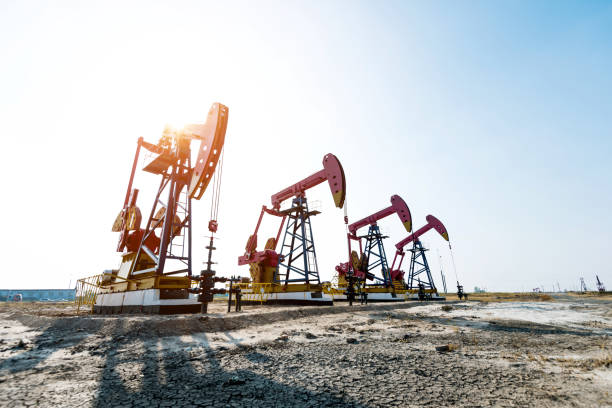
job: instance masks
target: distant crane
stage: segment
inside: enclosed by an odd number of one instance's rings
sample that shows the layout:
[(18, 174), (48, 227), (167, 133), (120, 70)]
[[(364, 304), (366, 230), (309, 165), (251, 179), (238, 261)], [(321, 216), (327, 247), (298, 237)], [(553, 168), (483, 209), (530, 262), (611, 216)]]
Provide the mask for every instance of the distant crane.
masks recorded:
[(599, 278), (597, 274), (596, 277), (596, 285), (599, 292), (601, 293), (605, 292), (605, 287), (603, 283)]

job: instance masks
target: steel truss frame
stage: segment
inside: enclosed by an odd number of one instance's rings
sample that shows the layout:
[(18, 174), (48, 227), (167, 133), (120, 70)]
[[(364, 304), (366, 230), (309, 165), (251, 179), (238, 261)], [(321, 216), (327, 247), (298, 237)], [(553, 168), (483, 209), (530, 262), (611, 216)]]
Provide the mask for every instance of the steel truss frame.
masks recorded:
[(383, 284), (387, 286), (392, 285), (391, 277), (383, 241), (383, 239), (388, 237), (382, 235), (379, 226), (375, 224), (369, 226), (368, 235), (360, 238), (366, 238), (362, 259), (367, 259), (368, 264), (367, 265), (366, 276), (371, 271), (379, 267), (381, 268), (381, 274), (382, 278), (375, 275), (371, 274), (375, 283), (368, 284), (366, 279), (364, 286), (378, 285)]
[[(291, 208), (282, 212), (286, 214), (289, 219), (286, 225), (280, 252), (279, 262), (274, 274), (274, 282), (286, 285), (290, 283), (320, 284), (320, 280), (310, 217), (319, 213), (318, 211), (309, 211), (306, 197), (298, 197), (292, 200)], [(290, 276), (291, 273), (297, 274), (297, 277)]]
[[(140, 245), (130, 271), (130, 276), (153, 272), (159, 275), (173, 275), (187, 272), (188, 276), (192, 277), (192, 224), (191, 219), (192, 207), (191, 198), (187, 191), (191, 168), (189, 154), (183, 159), (177, 159), (176, 163), (170, 166), (167, 171), (162, 173), (162, 179), (152, 207)], [(155, 216), (158, 205), (165, 208), (158, 256), (144, 244), (147, 239), (163, 221), (156, 220)], [(145, 253), (156, 265), (151, 268), (137, 270), (139, 262)], [(165, 264), (168, 259), (180, 261), (184, 267), (177, 270), (165, 272)], [(163, 203), (160, 198), (166, 188), (168, 189), (167, 204)], [(184, 216), (180, 224), (175, 222), (175, 216), (178, 212)], [(179, 236), (183, 236), (181, 243), (175, 243), (174, 239)], [(176, 235), (175, 231), (180, 231)]]
[[(409, 273), (407, 283), (409, 289), (419, 289), (419, 285), (422, 284), (424, 289), (427, 290), (431, 289), (437, 292), (435, 285), (425, 253), (428, 249), (424, 248), (418, 239), (413, 242), (413, 247), (409, 250), (411, 253), (411, 259)], [(425, 275), (424, 281), (421, 276), (421, 275)]]

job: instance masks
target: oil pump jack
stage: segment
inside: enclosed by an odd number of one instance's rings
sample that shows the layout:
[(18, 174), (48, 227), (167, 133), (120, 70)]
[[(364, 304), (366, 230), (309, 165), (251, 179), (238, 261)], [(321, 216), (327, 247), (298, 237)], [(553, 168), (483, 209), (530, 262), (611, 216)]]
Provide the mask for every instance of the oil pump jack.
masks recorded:
[[(326, 181), (328, 182), (336, 207), (343, 208), (346, 192), (346, 184), (343, 169), (338, 159), (332, 154), (326, 154), (323, 159), (323, 169), (271, 196), (272, 208), (262, 207), (254, 233), (248, 238), (244, 255), (238, 258), (238, 265), (248, 265), (252, 281), (241, 286), (243, 302), (265, 302), (269, 304), (304, 304), (327, 305), (331, 304), (331, 299), (323, 294), (319, 275), (311, 221), (311, 218), (321, 212), (308, 209), (306, 191)], [(263, 250), (257, 251), (257, 235), (264, 213), (281, 218), (281, 223), (276, 236), (268, 239)], [(280, 210), (282, 202), (292, 199), (290, 208)], [(277, 246), (284, 226), (284, 232), (282, 242), (278, 253)]]
[[(113, 225), (112, 231), (121, 233), (116, 251), (122, 253), (122, 260), (119, 269), (103, 276), (93, 309), (94, 313), (120, 313), (124, 312), (171, 313), (200, 312), (201, 305), (192, 288), (192, 283), (200, 280), (192, 272), (192, 199), (200, 200), (214, 176), (223, 150), (228, 117), (228, 107), (215, 102), (210, 109), (205, 124), (186, 125), (181, 131), (166, 128), (157, 144), (147, 142), (139, 137), (123, 206)], [(155, 156), (142, 170), (160, 176), (161, 180), (146, 225), (141, 229), (142, 214), (136, 203), (139, 190), (132, 187), (142, 147)], [(192, 162), (191, 141), (200, 141), (197, 158)], [(217, 231), (217, 220), (213, 219), (208, 223), (211, 234)], [(160, 230), (160, 236), (156, 236), (156, 230)]]
[(428, 231), (432, 229), (436, 230), (446, 241), (449, 241), (448, 233), (445, 227), (440, 220), (431, 215), (426, 215), (427, 224), (396, 244), (396, 252), (391, 269), (391, 276), (394, 282), (404, 282), (404, 272), (400, 269), (405, 255), (404, 248), (411, 243), (413, 244), (412, 248), (407, 251), (411, 251), (411, 259), (408, 279), (406, 284), (406, 292), (421, 299), (444, 300), (445, 298), (438, 295), (425, 253), (427, 250), (423, 246), (419, 238)]
[[(338, 288), (332, 291), (335, 300), (344, 300), (341, 287), (346, 287), (346, 276), (352, 276), (358, 279), (362, 291), (366, 293), (369, 300), (374, 301), (382, 301), (403, 300), (396, 296), (395, 289), (388, 264), (383, 241), (386, 237), (381, 233), (377, 222), (393, 214), (397, 214), (407, 232), (411, 232), (412, 224), (411, 213), (405, 201), (399, 195), (393, 195), (390, 200), (392, 205), (349, 225), (347, 235), (349, 262), (339, 264), (336, 268), (338, 275)], [(366, 226), (369, 226), (367, 235), (361, 236), (357, 235), (358, 230)], [(358, 242), (359, 252), (353, 250), (351, 245), (354, 241)], [(375, 274), (375, 270), (380, 270), (380, 277)], [(365, 246), (361, 243), (365, 239)]]

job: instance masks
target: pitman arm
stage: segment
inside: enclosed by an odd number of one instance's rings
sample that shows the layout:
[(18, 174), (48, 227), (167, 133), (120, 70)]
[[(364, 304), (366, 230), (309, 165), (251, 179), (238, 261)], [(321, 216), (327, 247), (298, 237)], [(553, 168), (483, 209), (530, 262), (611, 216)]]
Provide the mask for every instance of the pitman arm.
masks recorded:
[(410, 232), (412, 228), (410, 211), (404, 200), (399, 195), (393, 195), (390, 200), (392, 205), (349, 225), (348, 229), (351, 235), (355, 236), (358, 229), (368, 225), (373, 225), (378, 221), (392, 214), (396, 213), (404, 226), (407, 232)]

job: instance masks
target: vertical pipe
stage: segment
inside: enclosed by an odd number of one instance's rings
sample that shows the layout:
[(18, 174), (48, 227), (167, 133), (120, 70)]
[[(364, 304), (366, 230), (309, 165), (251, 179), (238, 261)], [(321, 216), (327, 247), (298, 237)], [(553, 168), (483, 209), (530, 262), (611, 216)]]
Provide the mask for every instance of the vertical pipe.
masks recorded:
[(214, 241), (214, 237), (211, 233), (210, 240), (210, 241), (208, 249), (207, 270), (207, 272), (213, 272), (211, 268), (212, 266), (212, 252), (214, 249), (214, 245), (213, 247)]
[(228, 302), (227, 313), (230, 313), (231, 311), (232, 292), (233, 280), (233, 275), (230, 279), (230, 284), (228, 298)]
[(351, 246), (351, 242), (350, 233), (348, 232), (347, 231), (348, 250), (348, 266), (346, 272), (348, 273), (352, 268), (353, 270), (355, 273), (352, 262)]

